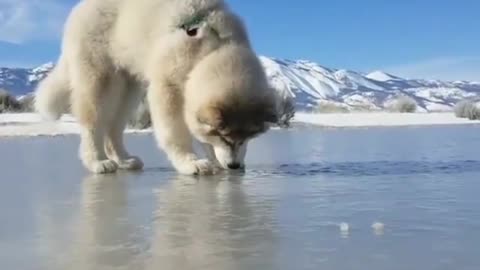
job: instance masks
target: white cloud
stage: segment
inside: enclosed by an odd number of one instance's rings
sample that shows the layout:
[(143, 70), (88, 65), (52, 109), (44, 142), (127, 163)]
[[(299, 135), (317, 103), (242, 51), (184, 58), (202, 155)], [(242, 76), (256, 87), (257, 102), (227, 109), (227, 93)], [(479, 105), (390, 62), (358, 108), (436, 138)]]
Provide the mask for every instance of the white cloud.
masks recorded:
[(69, 4), (64, 0), (0, 0), (0, 41), (8, 42), (18, 44), (33, 40), (45, 40), (58, 38), (60, 37), (64, 22), (70, 8)]
[(474, 57), (445, 57), (410, 63), (392, 67), (384, 68), (385, 71), (397, 75), (409, 78), (434, 79), (447, 80), (461, 80), (480, 81), (480, 57), (476, 56)]

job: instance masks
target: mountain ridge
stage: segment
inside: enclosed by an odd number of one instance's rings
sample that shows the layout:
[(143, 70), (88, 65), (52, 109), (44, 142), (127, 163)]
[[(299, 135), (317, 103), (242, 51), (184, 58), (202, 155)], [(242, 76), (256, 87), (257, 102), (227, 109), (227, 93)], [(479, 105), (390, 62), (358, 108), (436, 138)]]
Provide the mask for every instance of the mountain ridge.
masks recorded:
[[(292, 60), (259, 56), (271, 84), (283, 97), (290, 97), (294, 99), (297, 110), (307, 111), (316, 109), (318, 105), (328, 103), (348, 109), (384, 110), (395, 98), (402, 95), (410, 97), (416, 101), (419, 111), (429, 112), (434, 111), (451, 111), (456, 103), (464, 99), (480, 97), (480, 82), (407, 79), (379, 70), (368, 73), (357, 72), (352, 70), (329, 68), (308, 60)], [(35, 68), (0, 68), (0, 87), (5, 89), (15, 96), (29, 95), (54, 66), (54, 63), (48, 63)]]

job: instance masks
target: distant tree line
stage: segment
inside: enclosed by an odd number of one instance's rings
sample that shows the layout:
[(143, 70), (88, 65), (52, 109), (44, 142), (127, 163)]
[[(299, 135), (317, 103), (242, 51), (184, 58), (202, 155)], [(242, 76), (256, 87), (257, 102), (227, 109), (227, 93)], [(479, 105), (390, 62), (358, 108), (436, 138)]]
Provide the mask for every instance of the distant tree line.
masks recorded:
[[(285, 95), (283, 96), (279, 96), (278, 108), (277, 109), (278, 117), (278, 121), (275, 125), (282, 128), (289, 128), (291, 124), (291, 120), (294, 118), (296, 109), (295, 108), (295, 101), (291, 96)], [(143, 99), (133, 114), (128, 124), (129, 128), (140, 129), (145, 129), (150, 128), (152, 124), (150, 114), (148, 103), (144, 97)]]
[[(34, 93), (18, 98), (17, 98), (4, 89), (0, 89), (0, 113), (17, 113), (34, 112)], [(295, 114), (295, 103), (293, 98), (289, 96), (281, 96), (279, 101), (278, 112), (279, 118), (277, 126), (284, 128), (289, 128), (291, 120)], [(130, 128), (141, 129), (146, 129), (151, 127), (150, 111), (145, 97), (134, 112), (128, 124)]]
[(32, 112), (33, 110), (33, 95), (28, 95), (18, 99), (14, 96), (10, 94), (7, 90), (3, 89), (0, 89), (0, 113), (13, 113), (28, 112)]
[(338, 102), (326, 101), (320, 101), (314, 111), (314, 112), (327, 114), (344, 113), (372, 112), (378, 112), (385, 111), (399, 113), (413, 113), (417, 112), (418, 106), (417, 102), (411, 97), (404, 95), (400, 95), (393, 98), (386, 103), (382, 109), (377, 107), (366, 105), (349, 105), (342, 103)]

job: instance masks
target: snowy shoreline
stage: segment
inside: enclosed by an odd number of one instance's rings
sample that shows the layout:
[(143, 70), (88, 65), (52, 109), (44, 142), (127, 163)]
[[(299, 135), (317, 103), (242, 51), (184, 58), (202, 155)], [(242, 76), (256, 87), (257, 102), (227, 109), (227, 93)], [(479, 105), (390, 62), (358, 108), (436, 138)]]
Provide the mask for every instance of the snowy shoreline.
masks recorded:
[(366, 113), (338, 113), (326, 114), (304, 113), (296, 113), (295, 119), (291, 122), (294, 124), (307, 124), (320, 127), (333, 128), (344, 128), (367, 127), (391, 127), (414, 126), (425, 126), (448, 125), (471, 125), (480, 124), (480, 121), (474, 120), (476, 121), (456, 117), (453, 112), (431, 113), (399, 113), (377, 112), (368, 112)]
[[(316, 127), (331, 128), (386, 127), (417, 126), (452, 125), (473, 125), (480, 124), (480, 121), (473, 121), (466, 119), (457, 118), (453, 113), (416, 113), (412, 114), (394, 113), (350, 113), (324, 114), (302, 113), (298, 112), (292, 122), (293, 125), (308, 125)], [(39, 115), (31, 113), (23, 113), (21, 114), (0, 114), (0, 138), (11, 137), (59, 136), (64, 135), (71, 135), (79, 133), (79, 127), (74, 118), (68, 115), (64, 116), (57, 122), (51, 122), (43, 121)], [(151, 133), (151, 129), (143, 130), (139, 130), (129, 129), (125, 132), (131, 134), (138, 134)]]
[[(59, 121), (46, 121), (42, 119), (40, 115), (33, 113), (20, 113), (18, 114), (0, 114), (0, 138), (11, 137), (27, 137), (50, 136), (59, 136), (79, 134), (79, 126), (71, 115), (64, 115)], [(152, 132), (148, 129), (144, 130), (137, 130), (129, 129), (125, 132), (139, 134)]]

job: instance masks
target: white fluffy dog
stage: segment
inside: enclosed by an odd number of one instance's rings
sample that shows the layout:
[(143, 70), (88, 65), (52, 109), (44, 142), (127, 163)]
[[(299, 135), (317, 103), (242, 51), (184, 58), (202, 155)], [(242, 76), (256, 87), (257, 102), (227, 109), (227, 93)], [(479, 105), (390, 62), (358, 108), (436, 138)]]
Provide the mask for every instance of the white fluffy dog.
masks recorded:
[[(269, 87), (266, 76), (259, 60), (253, 51), (245, 28), (240, 18), (231, 11), (222, 0), (82, 0), (72, 11), (65, 26), (61, 55), (55, 68), (40, 84), (36, 94), (36, 110), (54, 120), (70, 110), (82, 127), (81, 134), (80, 157), (86, 168), (95, 173), (113, 173), (119, 168), (130, 170), (142, 169), (144, 163), (137, 157), (130, 155), (124, 147), (123, 134), (127, 121), (146, 90), (156, 139), (178, 172), (185, 174), (206, 174), (214, 172), (218, 166), (227, 169), (243, 168), (248, 140), (268, 130), (269, 124), (276, 121), (276, 100), (275, 91)], [(207, 161), (199, 158), (193, 149), (193, 137), (204, 144), (208, 157)]]

